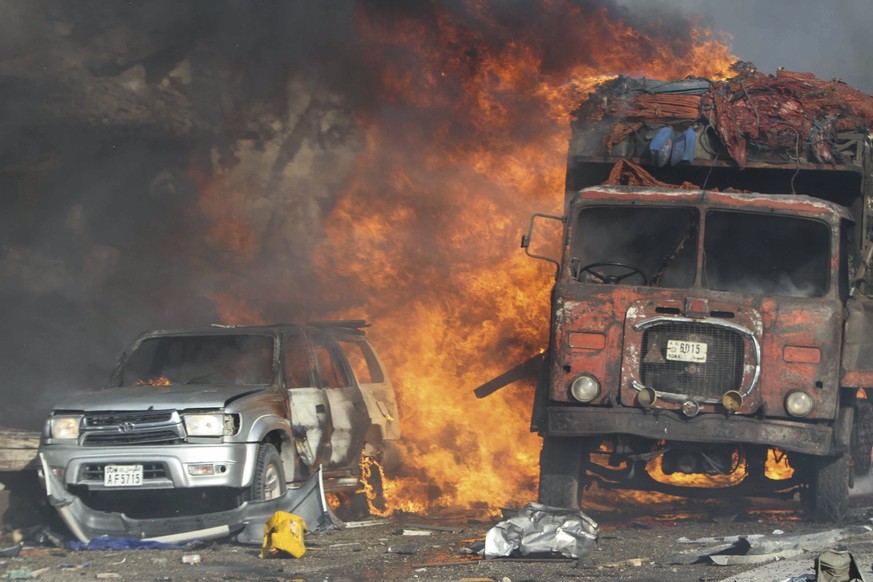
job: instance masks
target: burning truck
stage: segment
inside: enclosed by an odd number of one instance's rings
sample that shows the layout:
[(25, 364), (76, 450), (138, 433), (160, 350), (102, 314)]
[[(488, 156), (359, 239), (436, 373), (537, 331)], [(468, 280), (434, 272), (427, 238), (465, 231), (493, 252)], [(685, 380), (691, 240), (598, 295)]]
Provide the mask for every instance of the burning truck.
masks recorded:
[[(873, 353), (873, 288), (869, 274), (873, 209), (873, 98), (843, 84), (785, 70), (768, 77), (741, 63), (734, 77), (721, 82), (695, 78), (667, 82), (620, 77), (604, 83), (573, 113), (563, 216), (534, 215), (522, 245), (530, 256), (555, 263), (558, 272), (552, 294), (550, 342), (537, 383), (531, 428), (544, 438), (540, 460), (539, 502), (577, 508), (588, 486), (656, 491), (686, 496), (798, 495), (818, 520), (838, 520), (845, 514), (854, 476), (870, 472)], [(538, 250), (543, 240), (531, 236), (547, 220), (559, 221), (563, 234), (560, 257)], [(770, 471), (776, 461), (790, 465), (789, 478), (776, 478)], [(707, 488), (695, 487), (695, 476), (705, 476)]]

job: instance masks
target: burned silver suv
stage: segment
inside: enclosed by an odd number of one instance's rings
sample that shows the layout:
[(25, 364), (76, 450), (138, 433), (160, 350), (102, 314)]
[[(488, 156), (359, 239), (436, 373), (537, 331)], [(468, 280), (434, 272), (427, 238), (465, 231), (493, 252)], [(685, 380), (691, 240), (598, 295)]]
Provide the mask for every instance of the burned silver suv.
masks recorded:
[(248, 520), (247, 508), (260, 500), (280, 499), (318, 471), (325, 492), (355, 491), (358, 487), (362, 455), (377, 458), (401, 436), (395, 394), (381, 362), (364, 334), (364, 320), (250, 327), (218, 326), (195, 330), (151, 331), (138, 337), (120, 359), (105, 389), (85, 395), (67, 398), (56, 404), (45, 426), (39, 453), (49, 498), (76, 537), (84, 541), (103, 534), (142, 537), (204, 538), (230, 534)]

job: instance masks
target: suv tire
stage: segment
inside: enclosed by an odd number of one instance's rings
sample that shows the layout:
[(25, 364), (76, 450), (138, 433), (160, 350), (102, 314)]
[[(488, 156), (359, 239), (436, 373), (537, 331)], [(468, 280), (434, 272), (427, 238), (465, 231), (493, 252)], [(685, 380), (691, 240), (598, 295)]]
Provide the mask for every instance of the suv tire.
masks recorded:
[(286, 490), (286, 484), (282, 462), (278, 451), (272, 443), (262, 443), (259, 448), (254, 478), (247, 497), (251, 500), (262, 500), (273, 499), (284, 494)]

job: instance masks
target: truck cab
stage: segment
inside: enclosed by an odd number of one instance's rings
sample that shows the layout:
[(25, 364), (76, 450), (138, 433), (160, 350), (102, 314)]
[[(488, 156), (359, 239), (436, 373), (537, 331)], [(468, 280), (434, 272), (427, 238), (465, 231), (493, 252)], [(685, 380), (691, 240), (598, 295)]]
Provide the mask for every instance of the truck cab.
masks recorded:
[[(868, 388), (871, 384), (871, 304), (864, 281), (869, 255), (870, 138), (863, 134), (834, 135), (844, 155), (830, 166), (796, 155), (791, 163), (776, 149), (750, 144), (740, 167), (706, 113), (707, 97), (725, 87), (703, 80), (675, 84), (619, 79), (606, 86), (578, 111), (570, 147), (564, 215), (556, 218), (564, 229), (560, 257), (542, 257), (556, 263), (556, 280), (552, 296), (550, 345), (535, 397), (532, 426), (543, 438), (539, 502), (578, 508), (586, 486), (651, 490), (687, 496), (800, 495), (816, 518), (836, 521), (844, 515), (853, 474), (870, 471)], [(627, 118), (632, 103), (677, 97), (677, 93), (700, 110), (700, 119)], [(791, 465), (791, 477), (774, 479), (767, 467), (774, 459)], [(623, 118), (592, 112), (610, 98), (610, 111), (623, 111)], [(689, 485), (696, 474), (709, 478), (706, 487)], [(768, 97), (767, 83), (757, 79), (760, 96)], [(664, 155), (663, 135), (674, 141)], [(530, 233), (522, 243), (529, 251)]]

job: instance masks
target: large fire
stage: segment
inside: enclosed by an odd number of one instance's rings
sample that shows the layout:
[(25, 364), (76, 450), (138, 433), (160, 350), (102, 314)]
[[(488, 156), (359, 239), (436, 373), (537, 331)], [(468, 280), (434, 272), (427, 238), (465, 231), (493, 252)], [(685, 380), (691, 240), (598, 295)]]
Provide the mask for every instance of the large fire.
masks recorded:
[[(401, 397), (403, 471), (385, 482), (387, 512), (479, 507), (490, 510), (535, 500), (540, 440), (529, 432), (532, 387), (520, 383), (479, 401), (471, 389), (541, 351), (546, 346), (553, 267), (526, 258), (517, 248), (520, 235), (532, 211), (561, 212), (569, 115), (596, 82), (617, 74), (658, 78), (723, 77), (734, 60), (723, 40), (693, 23), (685, 23), (687, 35), (660, 28), (657, 22), (636, 27), (612, 10), (578, 6), (569, 0), (530, 1), (522, 16), (499, 0), (481, 0), (450, 9), (434, 2), (414, 9), (393, 2), (391, 12), (362, 5), (356, 16), (364, 69), (377, 72), (363, 90), (366, 102), (356, 114), (363, 138), (355, 166), (321, 225), (323, 231), (312, 260), (319, 286), (305, 300), (320, 317), (365, 317), (375, 325), (369, 333), (379, 348)], [(229, 321), (257, 323), (257, 315), (233, 316), (257, 300), (233, 289), (213, 298)], [(227, 191), (227, 206), (216, 205), (213, 188), (205, 188), (204, 211), (220, 221), (237, 198)], [(235, 223), (229, 243), (249, 252), (248, 234)]]

